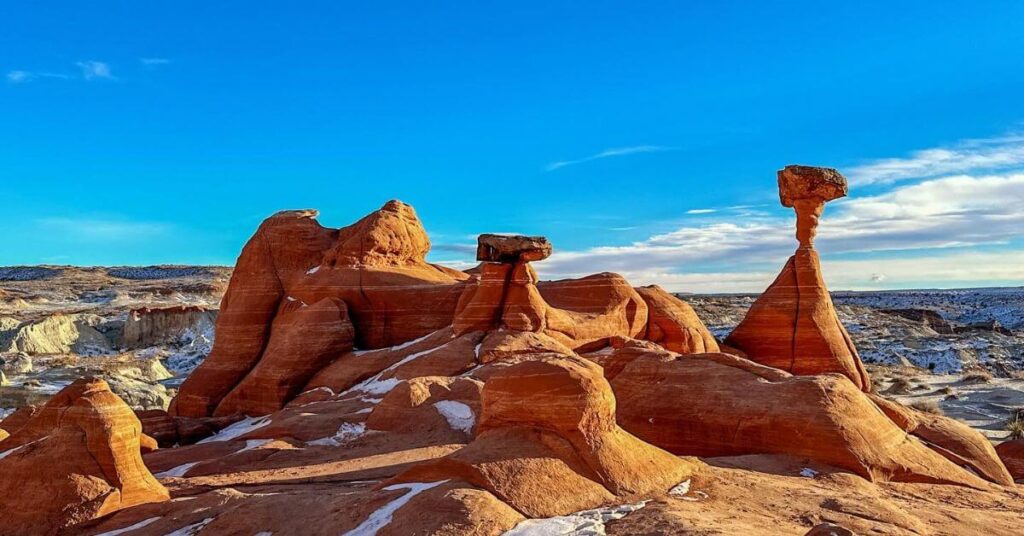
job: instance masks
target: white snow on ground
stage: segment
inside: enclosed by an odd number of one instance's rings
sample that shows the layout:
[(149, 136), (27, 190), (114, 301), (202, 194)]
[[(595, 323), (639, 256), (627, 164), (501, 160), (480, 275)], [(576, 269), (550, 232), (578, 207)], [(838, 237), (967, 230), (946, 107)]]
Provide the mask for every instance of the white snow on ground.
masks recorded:
[(467, 405), (461, 402), (448, 400), (444, 400), (434, 404), (435, 409), (445, 418), (451, 428), (462, 431), (466, 433), (470, 433), (475, 423), (475, 416), (471, 408)]
[(0, 459), (2, 459), (29, 446), (44, 440), (51, 436), (45, 436), (38, 439), (17, 447), (3, 451), (0, 451)]
[(803, 477), (812, 478), (818, 474), (818, 472), (810, 468), (805, 467), (800, 471), (800, 475)]
[(389, 348), (390, 351), (397, 351), (413, 345), (427, 339), (428, 338), (436, 333), (436, 331), (427, 334), (423, 336)]
[(255, 439), (253, 440), (247, 440), (245, 447), (234, 453), (237, 454), (258, 448), (271, 442), (273, 439)]
[(620, 519), (629, 514), (645, 507), (648, 501), (642, 501), (637, 503), (593, 509), (563, 516), (541, 519), (529, 519), (522, 522), (512, 529), (504, 533), (503, 536), (568, 536), (573, 535), (606, 536), (605, 526), (606, 522)]
[(11, 414), (17, 409), (15, 408), (0, 408), (0, 420), (4, 419), (5, 418)]
[(239, 437), (259, 428), (269, 425), (271, 421), (269, 417), (247, 417), (225, 428), (216, 434), (200, 441), (197, 444), (230, 440)]
[(691, 484), (691, 480), (688, 479), (680, 483), (674, 487), (669, 491), (669, 495), (677, 497), (685, 496), (689, 492)]
[(365, 424), (361, 423), (343, 423), (336, 434), (333, 436), (305, 442), (307, 445), (320, 446), (339, 446), (364, 434), (366, 430)]
[[(355, 392), (362, 392), (374, 394), (384, 394), (388, 392), (398, 385), (402, 381), (395, 378), (381, 379), (384, 374), (418, 358), (432, 353), (447, 346), (450, 342), (437, 347), (419, 352), (412, 353), (374, 376), (360, 383), (346, 391), (346, 393)], [(403, 348), (430, 336), (431, 335), (427, 335), (421, 338), (392, 348), (392, 350)]]
[(382, 489), (389, 492), (401, 489), (409, 489), (407, 493), (391, 501), (374, 512), (362, 523), (354, 529), (343, 534), (343, 536), (375, 536), (379, 530), (391, 522), (393, 514), (418, 494), (447, 482), (448, 480), (427, 483), (405, 483), (388, 486)]
[(320, 269), (321, 267), (322, 266), (318, 265), (314, 267), (308, 270), (307, 270), (306, 274), (311, 275), (317, 273)]
[(109, 531), (96, 535), (97, 536), (118, 536), (147, 526), (161, 519), (161, 517), (153, 517), (123, 528)]
[(207, 518), (197, 523), (192, 524), (167, 534), (164, 536), (192, 536), (199, 533), (203, 528), (215, 519), (211, 517), (212, 518)]
[(193, 462), (189, 463), (183, 464), (166, 471), (152, 475), (157, 478), (178, 477), (183, 477), (192, 467), (196, 466), (199, 462)]

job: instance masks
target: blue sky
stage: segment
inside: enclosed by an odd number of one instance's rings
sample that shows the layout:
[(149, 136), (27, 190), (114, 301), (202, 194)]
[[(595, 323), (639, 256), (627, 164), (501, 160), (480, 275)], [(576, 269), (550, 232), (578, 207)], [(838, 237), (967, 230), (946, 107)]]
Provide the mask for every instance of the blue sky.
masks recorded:
[(0, 37), (0, 225), (5, 237), (0, 264), (71, 264), (230, 263), (262, 218), (283, 208), (319, 208), (323, 224), (341, 227), (394, 197), (414, 204), (436, 244), (431, 259), (462, 266), (479, 232), (516, 232), (547, 235), (559, 253), (537, 267), (543, 275), (562, 278), (606, 269), (682, 291), (761, 290), (794, 247), (791, 213), (778, 205), (774, 171), (788, 163), (836, 166), (852, 180), (851, 197), (829, 205), (818, 243), (832, 288), (889, 288), (1023, 284), (1024, 273), (1024, 23), (1024, 2), (802, 2), (378, 3), (304, 2), (289, 6), (266, 2), (61, 2), (8, 4)]

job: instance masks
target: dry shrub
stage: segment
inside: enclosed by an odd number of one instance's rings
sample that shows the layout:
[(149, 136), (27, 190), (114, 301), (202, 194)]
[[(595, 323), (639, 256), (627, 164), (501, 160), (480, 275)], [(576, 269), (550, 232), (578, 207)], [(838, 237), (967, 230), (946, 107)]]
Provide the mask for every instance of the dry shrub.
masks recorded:
[(891, 394), (909, 394), (911, 390), (912, 386), (911, 382), (904, 378), (896, 378), (886, 392), (886, 393)]
[(930, 400), (924, 400), (911, 403), (910, 407), (926, 413), (938, 415), (943, 415), (943, 412), (938, 403)]
[(992, 374), (987, 371), (982, 370), (978, 370), (963, 376), (962, 381), (966, 383), (987, 383), (992, 382), (993, 378)]

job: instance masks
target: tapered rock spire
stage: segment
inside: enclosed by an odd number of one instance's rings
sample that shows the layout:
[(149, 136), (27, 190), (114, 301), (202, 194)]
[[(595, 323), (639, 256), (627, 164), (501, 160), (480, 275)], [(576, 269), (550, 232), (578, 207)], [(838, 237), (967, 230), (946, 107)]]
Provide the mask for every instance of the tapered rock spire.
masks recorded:
[(851, 339), (839, 320), (822, 276), (818, 255), (813, 246), (819, 220), (826, 202), (847, 195), (847, 181), (836, 169), (792, 165), (778, 171), (778, 178), (781, 204), (796, 210), (798, 248), (771, 286), (754, 303), (743, 320), (726, 340), (726, 344), (742, 350), (751, 360), (799, 375), (814, 375), (832, 372), (844, 374), (864, 392), (871, 391), (870, 381)]

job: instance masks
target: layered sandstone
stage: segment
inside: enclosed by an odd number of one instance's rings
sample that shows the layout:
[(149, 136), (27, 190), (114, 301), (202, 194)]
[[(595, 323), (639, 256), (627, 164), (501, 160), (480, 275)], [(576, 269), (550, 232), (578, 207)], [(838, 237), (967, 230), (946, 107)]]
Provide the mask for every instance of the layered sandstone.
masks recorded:
[(3, 518), (0, 534), (46, 534), (132, 506), (169, 500), (168, 492), (147, 470), (141, 459), (140, 442), (152, 447), (142, 433), (141, 425), (130, 408), (111, 392), (104, 381), (97, 379), (81, 379), (66, 387), (33, 415), (20, 422), (4, 422), (11, 436), (0, 442), (0, 506)]
[(216, 317), (216, 312), (197, 306), (175, 306), (159, 308), (142, 308), (130, 310), (122, 332), (122, 343), (127, 348), (141, 348), (178, 342), (185, 338), (194, 337), (200, 333), (212, 330)]
[[(876, 406), (873, 400), (840, 375), (827, 374), (810, 377), (797, 376), (729, 354), (696, 354), (683, 356), (657, 349), (634, 349), (617, 352), (605, 369), (619, 403), (618, 419), (622, 426), (642, 439), (677, 454), (707, 457), (759, 454), (782, 454), (801, 457), (856, 473), (870, 480), (955, 484), (985, 489), (985, 481), (950, 460), (946, 452), (907, 433)], [(956, 448), (961, 459), (970, 461), (970, 466), (986, 469), (978, 474), (1005, 485), (1005, 475), (986, 454), (946, 441), (945, 448)]]
[(794, 255), (789, 259), (776, 279), (754, 303), (742, 321), (724, 342), (728, 345), (737, 348), (754, 361), (799, 375), (814, 375), (833, 372), (845, 375), (859, 388), (866, 392), (871, 390), (870, 379), (846, 330), (839, 320), (822, 275), (818, 254), (813, 245), (819, 218), (827, 201), (846, 195), (846, 179), (834, 169), (803, 166), (788, 166), (778, 173), (780, 198), (784, 206), (793, 207), (797, 214), (797, 237), (800, 244)]
[(484, 386), (482, 416), (476, 437), (464, 448), (444, 458), (417, 466), (397, 476), (392, 482), (427, 482), (445, 480), (465, 483), (488, 492), (518, 511), (532, 517), (561, 515), (602, 505), (623, 502), (654, 493), (662, 493), (688, 477), (696, 467), (694, 462), (681, 459), (645, 443), (619, 427), (615, 419), (615, 397), (599, 366), (579, 357), (542, 356), (506, 367), (490, 377)]

